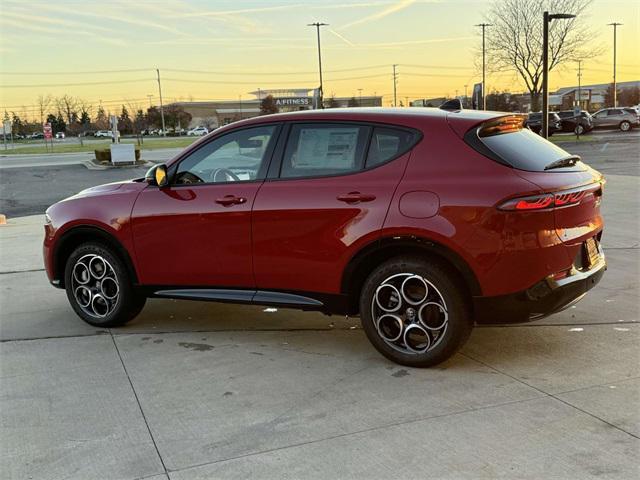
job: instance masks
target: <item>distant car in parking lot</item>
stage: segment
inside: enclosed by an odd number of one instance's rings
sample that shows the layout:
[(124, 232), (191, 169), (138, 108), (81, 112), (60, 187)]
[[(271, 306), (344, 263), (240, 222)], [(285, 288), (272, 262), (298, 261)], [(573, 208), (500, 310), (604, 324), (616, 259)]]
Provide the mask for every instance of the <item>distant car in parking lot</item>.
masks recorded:
[(640, 126), (640, 116), (637, 111), (629, 107), (619, 107), (617, 108), (606, 108), (598, 111), (592, 115), (594, 126), (594, 128), (611, 129), (619, 129), (624, 132), (629, 131), (633, 128)]
[(202, 136), (208, 134), (209, 132), (207, 128), (203, 126), (197, 126), (187, 132), (187, 136)]
[(35, 132), (28, 138), (37, 139), (42, 139), (44, 138), (44, 134), (41, 132)]
[(97, 137), (106, 137), (113, 138), (113, 133), (109, 130), (99, 130), (95, 132), (94, 136)]
[[(535, 133), (540, 134), (542, 127), (542, 116), (541, 112), (534, 112), (529, 114), (528, 118), (525, 122), (525, 127), (527, 127)], [(556, 112), (549, 112), (548, 114), (549, 118), (548, 123), (548, 136), (550, 136), (554, 133), (562, 130), (561, 125), (561, 120)]]
[(65, 137), (65, 133), (63, 132), (58, 132), (55, 134), (55, 138), (58, 139), (64, 139)]
[(561, 132), (573, 132), (580, 135), (588, 132), (593, 129), (593, 121), (590, 114), (585, 111), (580, 111), (577, 116), (575, 110), (566, 110), (557, 112), (561, 120)]

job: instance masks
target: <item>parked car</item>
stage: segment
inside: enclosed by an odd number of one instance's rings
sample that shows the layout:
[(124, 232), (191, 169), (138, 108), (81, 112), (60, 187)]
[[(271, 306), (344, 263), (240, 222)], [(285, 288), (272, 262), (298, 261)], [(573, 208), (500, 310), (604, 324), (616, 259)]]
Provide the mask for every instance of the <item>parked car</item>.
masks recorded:
[(626, 108), (608, 108), (602, 109), (593, 114), (592, 116), (594, 124), (594, 128), (609, 129), (619, 129), (624, 132), (629, 131), (634, 127), (640, 126), (640, 115), (633, 109), (628, 107)]
[(31, 134), (29, 138), (34, 139), (43, 139), (44, 137), (44, 133), (42, 132), (35, 132)]
[(58, 132), (55, 134), (55, 138), (58, 139), (64, 139), (65, 137), (65, 133), (63, 132)]
[(187, 136), (201, 136), (205, 135), (209, 133), (208, 129), (203, 126), (197, 126), (187, 132)]
[(475, 323), (509, 323), (533, 320), (558, 311), (577, 301), (602, 278), (606, 265), (600, 243), (603, 227), (600, 211), (604, 176), (567, 152), (523, 127), (524, 115), (461, 110), (419, 109), (368, 110), (347, 108), (277, 114), (236, 122), (199, 141), (165, 164), (155, 166), (142, 178), (90, 188), (46, 209), (44, 256), (47, 275), (54, 287), (65, 288), (73, 310), (85, 321), (98, 327), (115, 327), (131, 320), (143, 309), (147, 297), (233, 302), (322, 311), (329, 314), (360, 315), (364, 331), (375, 348), (397, 363), (414, 366), (432, 366), (451, 356), (466, 341)]
[(590, 132), (593, 128), (593, 121), (590, 114), (585, 111), (581, 111), (577, 114), (572, 110), (558, 111), (557, 113), (561, 120), (561, 132), (573, 132), (580, 135)]
[(104, 137), (113, 138), (113, 132), (110, 130), (99, 130), (94, 133), (94, 137)]
[[(541, 112), (534, 112), (529, 114), (528, 118), (525, 123), (526, 128), (527, 127), (535, 133), (540, 134), (542, 127), (542, 116)], [(552, 136), (554, 133), (562, 130), (561, 125), (561, 120), (556, 112), (548, 112), (548, 136)]]

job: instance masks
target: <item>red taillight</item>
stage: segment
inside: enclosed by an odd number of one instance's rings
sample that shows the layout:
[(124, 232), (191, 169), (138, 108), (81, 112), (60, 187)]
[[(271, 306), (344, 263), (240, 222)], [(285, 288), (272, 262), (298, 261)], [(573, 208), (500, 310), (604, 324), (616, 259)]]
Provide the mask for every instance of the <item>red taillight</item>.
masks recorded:
[(581, 188), (552, 193), (548, 193), (532, 196), (513, 198), (505, 201), (498, 206), (499, 210), (516, 211), (533, 211), (571, 206), (580, 204), (583, 199), (588, 195), (595, 195), (598, 201), (602, 193), (602, 183), (596, 183)]

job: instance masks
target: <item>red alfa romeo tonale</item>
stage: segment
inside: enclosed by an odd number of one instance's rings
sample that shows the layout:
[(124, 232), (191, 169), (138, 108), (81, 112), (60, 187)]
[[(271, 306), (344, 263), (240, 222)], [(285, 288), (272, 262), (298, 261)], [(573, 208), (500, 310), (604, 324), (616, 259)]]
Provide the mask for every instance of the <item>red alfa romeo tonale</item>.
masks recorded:
[(44, 255), (47, 273), (54, 286), (65, 288), (72, 307), (81, 318), (94, 326), (111, 327), (126, 323), (140, 312), (148, 297), (252, 303), (360, 316), (368, 338), (383, 355), (406, 366), (429, 366), (449, 358), (467, 339), (474, 323), (524, 322), (559, 311), (582, 297), (603, 275), (606, 265), (600, 245), (603, 223), (599, 210), (604, 182), (602, 175), (562, 149), (523, 128), (523, 116), (493, 112), (406, 108), (402, 109), (335, 109), (270, 115), (234, 123), (205, 136), (166, 164), (154, 166), (145, 178), (93, 187), (48, 208), (46, 216)]

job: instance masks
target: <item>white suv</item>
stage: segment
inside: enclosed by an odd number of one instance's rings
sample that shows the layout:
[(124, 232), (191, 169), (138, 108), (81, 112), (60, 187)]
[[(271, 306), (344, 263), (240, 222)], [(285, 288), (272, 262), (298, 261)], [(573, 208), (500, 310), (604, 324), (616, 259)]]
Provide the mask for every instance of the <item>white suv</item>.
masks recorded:
[(188, 131), (187, 134), (189, 136), (201, 136), (205, 135), (209, 133), (208, 129), (202, 126), (198, 126)]
[(99, 130), (95, 132), (94, 137), (107, 137), (112, 138), (113, 136), (113, 135), (112, 131), (108, 130)]

